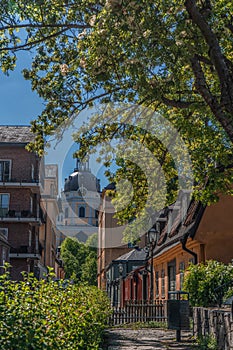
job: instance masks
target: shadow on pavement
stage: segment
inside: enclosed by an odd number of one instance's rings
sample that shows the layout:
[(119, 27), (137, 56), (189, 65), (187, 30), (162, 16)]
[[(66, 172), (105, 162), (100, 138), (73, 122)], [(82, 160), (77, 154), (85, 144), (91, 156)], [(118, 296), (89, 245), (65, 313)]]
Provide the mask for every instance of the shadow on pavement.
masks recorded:
[(198, 350), (197, 346), (195, 345), (193, 340), (191, 339), (191, 335), (185, 337), (185, 339), (178, 343), (175, 340), (175, 332), (165, 330), (157, 329), (147, 329), (134, 330), (130, 329), (113, 329), (105, 331), (105, 340), (104, 344), (102, 348), (104, 350), (143, 350), (158, 350), (162, 349), (167, 350)]

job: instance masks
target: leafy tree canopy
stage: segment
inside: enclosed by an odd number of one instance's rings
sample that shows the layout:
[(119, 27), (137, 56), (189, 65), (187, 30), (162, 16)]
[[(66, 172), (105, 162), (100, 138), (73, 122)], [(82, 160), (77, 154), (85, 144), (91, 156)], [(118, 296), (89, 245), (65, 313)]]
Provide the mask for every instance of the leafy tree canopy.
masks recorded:
[[(82, 281), (87, 283), (91, 285), (96, 285), (97, 281), (97, 258), (96, 249), (86, 244), (80, 242), (74, 238), (67, 237), (64, 241), (61, 246), (61, 257), (64, 263), (65, 275), (66, 278), (71, 278), (78, 282)], [(92, 235), (89, 239), (91, 240)]]
[(184, 288), (189, 294), (189, 298), (192, 306), (203, 306), (207, 307), (216, 305), (217, 304), (222, 304), (224, 295), (227, 295), (227, 292), (231, 293), (232, 296), (232, 291), (231, 287), (233, 282), (233, 268), (232, 264), (226, 265), (220, 262), (214, 260), (210, 260), (205, 263), (207, 264), (202, 263), (195, 265), (191, 264), (187, 270), (184, 283)]
[[(44, 146), (44, 138), (83, 109), (94, 104), (113, 102), (137, 103), (161, 114), (178, 130), (188, 149), (191, 157), (195, 183), (195, 194), (206, 203), (216, 200), (218, 191), (232, 193), (231, 187), (233, 176), (232, 165), (233, 115), (233, 54), (232, 45), (233, 23), (233, 9), (232, 2), (227, 0), (134, 0), (94, 0), (84, 1), (66, 0), (33, 0), (16, 1), (2, 0), (0, 12), (0, 64), (4, 72), (14, 69), (18, 50), (31, 50), (33, 55), (32, 67), (23, 71), (24, 77), (31, 81), (32, 87), (46, 102), (44, 111), (32, 124), (32, 130), (37, 133), (36, 141), (32, 148), (41, 154)], [(127, 137), (144, 144), (155, 156), (163, 167), (169, 192), (167, 201), (172, 202), (177, 189), (177, 170), (169, 154), (153, 135), (144, 132), (143, 128), (130, 126), (117, 120), (111, 124), (104, 124), (103, 118), (95, 128), (89, 127), (89, 131), (77, 136), (77, 141), (82, 141), (81, 155), (98, 144), (113, 138)], [(117, 181), (123, 173), (133, 183), (134, 195), (129, 206), (120, 213), (121, 218), (127, 220), (135, 216), (137, 211), (144, 207), (148, 190), (147, 178), (139, 166), (119, 156), (117, 160), (119, 168), (116, 174), (108, 174), (111, 181)], [(205, 183), (208, 177), (208, 187), (200, 188), (200, 184)], [(109, 159), (105, 159), (108, 166)]]

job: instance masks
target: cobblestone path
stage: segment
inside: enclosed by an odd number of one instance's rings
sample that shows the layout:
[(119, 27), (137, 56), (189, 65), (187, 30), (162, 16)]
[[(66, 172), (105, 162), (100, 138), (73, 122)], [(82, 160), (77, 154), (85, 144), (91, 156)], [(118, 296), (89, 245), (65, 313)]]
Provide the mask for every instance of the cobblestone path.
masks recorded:
[(104, 350), (195, 350), (199, 350), (194, 344), (192, 340), (192, 334), (189, 332), (182, 332), (182, 341), (178, 343), (176, 341), (176, 335), (175, 331), (158, 329), (153, 329), (146, 328), (137, 330), (127, 329), (113, 329), (106, 331), (105, 344)]

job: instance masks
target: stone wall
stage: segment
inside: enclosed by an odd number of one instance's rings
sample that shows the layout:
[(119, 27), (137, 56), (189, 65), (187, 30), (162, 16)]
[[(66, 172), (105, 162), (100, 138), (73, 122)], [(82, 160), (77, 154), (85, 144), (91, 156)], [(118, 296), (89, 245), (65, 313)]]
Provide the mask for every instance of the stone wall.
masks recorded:
[(233, 319), (230, 310), (216, 309), (197, 307), (193, 308), (194, 332), (195, 337), (201, 336), (205, 336), (209, 334), (214, 336), (216, 338), (219, 350), (233, 350)]

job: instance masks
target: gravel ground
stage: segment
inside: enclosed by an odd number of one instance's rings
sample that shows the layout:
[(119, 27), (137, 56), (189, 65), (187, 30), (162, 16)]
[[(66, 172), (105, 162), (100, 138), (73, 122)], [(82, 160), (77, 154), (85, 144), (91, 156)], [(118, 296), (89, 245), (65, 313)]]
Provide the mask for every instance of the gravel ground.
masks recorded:
[(181, 336), (181, 342), (176, 342), (176, 332), (169, 330), (147, 328), (135, 330), (129, 329), (116, 328), (106, 331), (105, 342), (104, 350), (159, 350), (163, 349), (170, 350), (192, 350), (197, 349), (192, 339), (192, 333), (182, 331)]

